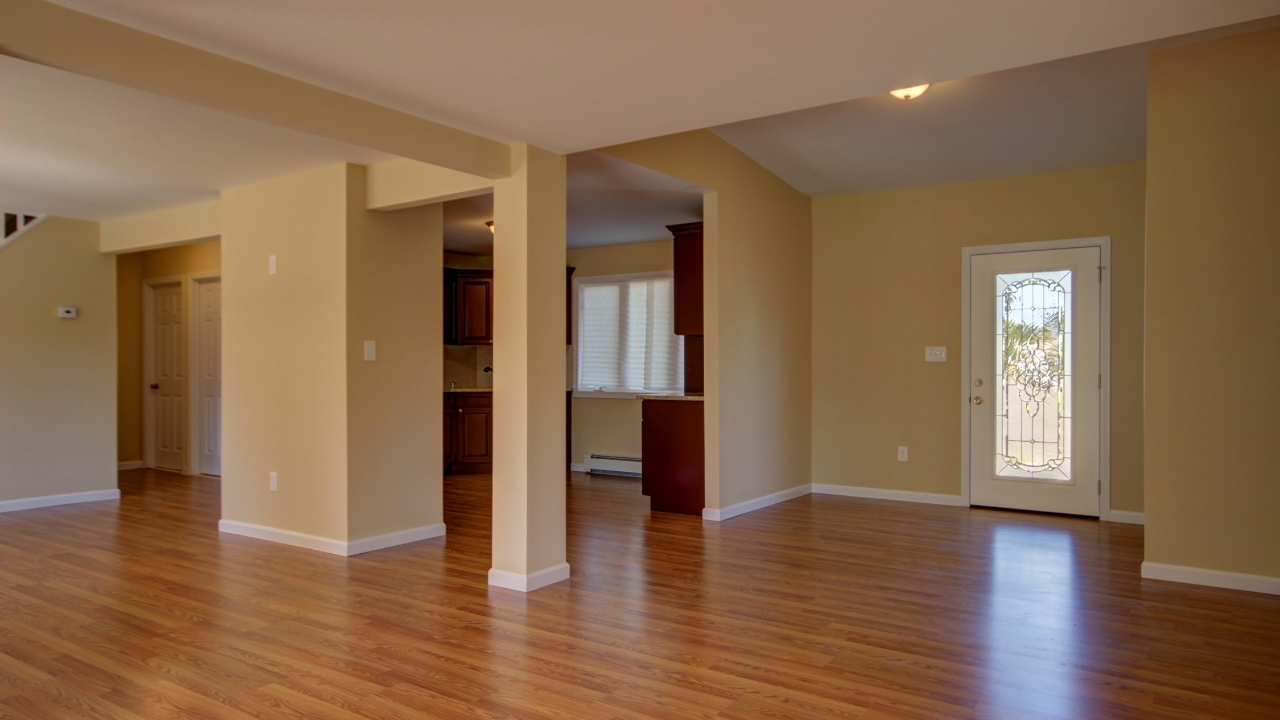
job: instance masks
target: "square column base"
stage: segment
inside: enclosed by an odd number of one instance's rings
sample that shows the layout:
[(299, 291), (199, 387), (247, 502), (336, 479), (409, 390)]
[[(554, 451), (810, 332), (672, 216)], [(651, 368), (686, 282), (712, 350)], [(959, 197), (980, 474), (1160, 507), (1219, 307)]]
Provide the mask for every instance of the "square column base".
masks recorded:
[(491, 568), (488, 577), (488, 585), (524, 592), (530, 592), (570, 578), (570, 566), (566, 563), (562, 563), (527, 575)]

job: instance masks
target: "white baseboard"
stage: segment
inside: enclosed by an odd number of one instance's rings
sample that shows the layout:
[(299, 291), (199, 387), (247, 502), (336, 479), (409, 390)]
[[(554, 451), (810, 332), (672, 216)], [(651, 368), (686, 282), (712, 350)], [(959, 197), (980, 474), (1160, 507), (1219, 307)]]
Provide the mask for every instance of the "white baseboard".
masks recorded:
[(863, 498), (955, 506), (966, 506), (962, 496), (919, 492), (815, 483), (812, 487), (815, 494), (824, 494)]
[(1145, 525), (1145, 518), (1144, 513), (1139, 512), (1111, 510), (1108, 515), (1107, 519), (1111, 522), (1141, 525)]
[(793, 488), (739, 503), (723, 508), (703, 508), (703, 519), (711, 521), (722, 521), (779, 503), (783, 502), (810, 494), (812, 485), (802, 485)]
[(491, 568), (488, 575), (488, 585), (524, 592), (530, 592), (570, 578), (570, 566), (566, 563), (562, 563), (528, 575)]
[(570, 470), (573, 472), (579, 472), (586, 473), (586, 468), (585, 464), (581, 463), (572, 463), (570, 466)]
[(346, 555), (351, 556), (443, 536), (447, 533), (445, 523), (429, 525), (348, 542)]
[(1142, 578), (1193, 584), (1276, 595), (1280, 595), (1280, 577), (1272, 577), (1148, 562), (1142, 562), (1141, 573)]
[(142, 469), (145, 467), (143, 461), (138, 460), (136, 461), (124, 461), (118, 463), (118, 470), (123, 471), (127, 470)]
[(275, 528), (223, 519), (219, 521), (219, 531), (328, 553), (346, 557), (404, 544), (441, 536), (445, 534), (445, 525), (441, 523), (348, 542)]
[(0, 513), (26, 510), (72, 504), (120, 499), (120, 490), (116, 489), (104, 490), (25, 498), (0, 502)]
[(219, 521), (218, 528), (220, 532), (264, 540), (344, 556), (346, 555), (346, 543), (338, 540), (264, 526), (223, 519)]

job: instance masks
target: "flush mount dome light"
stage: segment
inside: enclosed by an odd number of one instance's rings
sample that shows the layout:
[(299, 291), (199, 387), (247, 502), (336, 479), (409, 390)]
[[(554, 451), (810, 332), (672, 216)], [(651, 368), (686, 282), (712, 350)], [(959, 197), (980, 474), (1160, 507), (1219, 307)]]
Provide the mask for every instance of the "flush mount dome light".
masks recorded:
[(924, 93), (930, 86), (929, 84), (923, 84), (917, 86), (891, 91), (890, 95), (903, 100), (909, 100), (918, 97)]

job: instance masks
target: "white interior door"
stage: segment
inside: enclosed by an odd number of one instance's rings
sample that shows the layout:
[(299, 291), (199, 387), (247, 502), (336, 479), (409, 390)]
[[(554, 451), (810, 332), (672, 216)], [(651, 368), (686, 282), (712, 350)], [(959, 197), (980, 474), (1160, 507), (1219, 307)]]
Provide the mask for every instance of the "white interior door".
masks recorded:
[(209, 475), (221, 476), (221, 288), (219, 279), (197, 283), (197, 382), (200, 424), (200, 472)]
[(187, 399), (186, 314), (182, 282), (153, 286), (151, 298), (148, 358), (149, 362), (148, 397), (152, 454), (151, 463), (153, 467), (185, 472), (187, 463)]
[(975, 255), (971, 263), (970, 372), (969, 383), (971, 504), (977, 505), (1096, 516), (1100, 513), (1100, 371), (1101, 251), (1098, 247)]

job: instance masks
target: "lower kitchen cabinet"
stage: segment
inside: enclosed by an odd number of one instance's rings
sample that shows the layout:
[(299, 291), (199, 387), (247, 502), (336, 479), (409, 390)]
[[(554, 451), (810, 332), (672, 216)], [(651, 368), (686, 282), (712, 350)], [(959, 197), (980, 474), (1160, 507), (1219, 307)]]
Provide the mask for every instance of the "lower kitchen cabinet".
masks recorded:
[(703, 402), (686, 400), (659, 400), (645, 398), (642, 405), (642, 493), (650, 497), (650, 511), (676, 513), (701, 516), (704, 506), (705, 482)]
[(456, 405), (456, 393), (444, 393), (443, 430), (443, 460), (446, 474), (450, 472), (450, 468), (457, 460), (457, 419), (458, 411)]
[(492, 469), (493, 452), (492, 392), (445, 392), (444, 409), (444, 474), (471, 474), (490, 473)]

